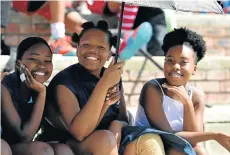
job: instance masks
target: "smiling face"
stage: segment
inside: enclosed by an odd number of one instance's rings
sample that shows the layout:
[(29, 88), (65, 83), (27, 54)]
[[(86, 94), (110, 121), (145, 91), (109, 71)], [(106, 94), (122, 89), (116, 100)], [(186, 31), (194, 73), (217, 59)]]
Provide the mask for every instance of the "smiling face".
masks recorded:
[(105, 62), (109, 60), (110, 56), (110, 47), (108, 37), (106, 33), (100, 30), (96, 29), (91, 29), (84, 33), (80, 40), (77, 54), (79, 62), (79, 63), (92, 73), (99, 74), (102, 67), (104, 66)]
[(193, 50), (193, 49), (186, 45), (176, 45), (178, 46), (173, 46), (173, 47), (169, 49), (165, 57), (164, 70), (164, 74), (169, 84), (177, 86), (185, 85), (190, 79), (193, 74), (195, 73), (196, 69), (196, 56), (194, 51)]
[(50, 49), (45, 45), (41, 43), (39, 43), (34, 45), (25, 52), (22, 57), (21, 60), (18, 60), (20, 64), (24, 64), (27, 67), (34, 79), (41, 83), (43, 83), (47, 81), (51, 75), (53, 68), (52, 59), (52, 55)]

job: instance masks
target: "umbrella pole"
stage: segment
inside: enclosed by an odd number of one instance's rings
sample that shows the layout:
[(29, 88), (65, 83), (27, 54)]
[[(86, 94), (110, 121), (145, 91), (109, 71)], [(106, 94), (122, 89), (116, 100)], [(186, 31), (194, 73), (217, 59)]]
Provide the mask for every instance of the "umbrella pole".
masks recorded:
[(115, 63), (117, 63), (118, 57), (119, 48), (120, 44), (121, 33), (122, 23), (123, 18), (124, 8), (125, 2), (122, 2), (121, 9), (120, 19), (118, 29), (117, 43), (116, 48)]

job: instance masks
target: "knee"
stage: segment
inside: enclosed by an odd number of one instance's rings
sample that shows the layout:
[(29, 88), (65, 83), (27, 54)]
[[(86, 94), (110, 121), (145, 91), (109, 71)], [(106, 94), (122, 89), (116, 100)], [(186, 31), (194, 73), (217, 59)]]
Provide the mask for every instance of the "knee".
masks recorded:
[(97, 149), (96, 153), (97, 151), (102, 152), (110, 152), (115, 149), (117, 149), (117, 143), (115, 137), (111, 131), (107, 130), (99, 130), (101, 131), (97, 131), (93, 134), (97, 134), (99, 142), (95, 145), (101, 145), (96, 148), (100, 148), (101, 149)]
[(125, 126), (126, 123), (121, 121), (115, 120), (113, 121), (112, 121), (109, 127), (109, 130), (112, 131), (118, 129), (121, 131), (122, 127)]
[(194, 147), (194, 151), (195, 151), (197, 155), (206, 155), (207, 154), (205, 150), (205, 148), (201, 147), (203, 146), (197, 145)]
[(156, 154), (163, 155), (165, 154), (164, 147), (162, 140), (160, 136), (156, 134), (146, 134), (138, 138), (136, 145), (136, 149), (138, 154)]
[(156, 134), (145, 134), (139, 138), (139, 142), (140, 144), (146, 146), (147, 148), (150, 144), (151, 146), (152, 147), (158, 147), (162, 148), (164, 147), (163, 144), (162, 140), (160, 136)]
[(57, 155), (65, 155), (63, 154), (68, 155), (74, 155), (73, 151), (71, 149), (68, 145), (64, 144), (53, 144), (52, 147), (54, 151), (54, 154)]
[(121, 122), (117, 120), (115, 120), (111, 122), (110, 127), (114, 127), (122, 125), (121, 124)]
[(42, 142), (38, 142), (36, 141), (34, 142), (33, 142), (29, 145), (27, 149), (32, 150), (29, 152), (34, 152), (35, 154), (36, 155), (54, 155), (54, 151), (52, 147), (46, 143)]
[(1, 139), (1, 155), (12, 155), (12, 153), (10, 147), (7, 142)]
[(112, 147), (116, 146), (117, 142), (116, 144), (116, 140), (115, 137), (111, 131), (107, 130), (99, 130), (101, 131), (97, 131), (97, 133), (96, 133), (99, 138), (100, 136), (100, 145), (108, 144), (107, 145), (109, 146), (107, 147)]

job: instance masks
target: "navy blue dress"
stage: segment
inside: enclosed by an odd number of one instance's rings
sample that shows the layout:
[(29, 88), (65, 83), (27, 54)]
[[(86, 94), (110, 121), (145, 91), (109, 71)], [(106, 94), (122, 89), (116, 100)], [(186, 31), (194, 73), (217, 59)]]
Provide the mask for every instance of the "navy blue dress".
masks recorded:
[[(100, 79), (95, 76), (89, 72), (82, 66), (79, 63), (77, 64), (72, 65), (60, 72), (53, 78), (48, 87), (47, 96), (47, 104), (51, 104), (54, 109), (57, 113), (59, 116), (60, 114), (59, 108), (56, 101), (55, 100), (55, 91), (57, 86), (59, 85), (63, 85), (69, 89), (76, 97), (79, 103), (80, 110), (81, 109), (85, 106), (93, 91), (96, 85)], [(48, 141), (55, 141), (64, 142), (73, 137), (66, 131), (68, 130), (63, 130), (53, 124), (56, 124), (53, 122), (49, 122), (51, 123), (46, 122), (42, 128), (42, 133), (40, 136), (39, 140)], [(99, 124), (96, 129), (96, 130), (103, 129), (108, 129), (109, 126), (112, 121), (117, 119), (117, 118), (119, 114), (119, 101), (115, 104), (111, 105), (107, 111)], [(101, 76), (103, 75), (105, 68), (103, 68), (101, 72)], [(120, 86), (121, 88), (121, 83)]]
[[(4, 77), (4, 78), (1, 82), (8, 90), (10, 94), (14, 105), (21, 119), (22, 123), (22, 124), (26, 122), (27, 122), (31, 115), (34, 105), (33, 101), (31, 100), (27, 101), (29, 102), (24, 102), (22, 99), (21, 95), (20, 86), (21, 81), (20, 80), (19, 75), (17, 72), (13, 72)], [(3, 131), (2, 134), (2, 138), (8, 142), (10, 144), (14, 144), (20, 142), (20, 137), (17, 137), (17, 136), (13, 130), (10, 128), (6, 126), (8, 126), (6, 121), (5, 121), (3, 117), (2, 118), (2, 127)], [(36, 94), (32, 93), (32, 96)]]

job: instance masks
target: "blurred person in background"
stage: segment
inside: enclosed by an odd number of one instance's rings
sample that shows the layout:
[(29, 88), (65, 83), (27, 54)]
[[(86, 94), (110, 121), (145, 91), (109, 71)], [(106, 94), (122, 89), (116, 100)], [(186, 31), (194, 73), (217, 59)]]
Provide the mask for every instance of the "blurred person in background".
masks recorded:
[(24, 1), (19, 1), (16, 0), (12, 1), (14, 9), (23, 13), (30, 15), (36, 14), (45, 17), (49, 22), (50, 20), (51, 38), (50, 45), (52, 49), (55, 54), (70, 55), (76, 55), (76, 48), (72, 47), (70, 38), (66, 37), (66, 31), (70, 33), (77, 32), (75, 33), (80, 33), (81, 31), (81, 26), (86, 20), (81, 17), (79, 13), (74, 10), (73, 10), (71, 1), (30, 1), (32, 0)]
[[(122, 26), (122, 30), (124, 31), (128, 31), (133, 30), (138, 27), (142, 23), (147, 21), (147, 22), (151, 23), (153, 30), (153, 35), (150, 42), (149, 42), (147, 46), (147, 50), (151, 55), (158, 56), (163, 56), (163, 50), (162, 52), (161, 47), (163, 40), (163, 38), (167, 32), (173, 30), (166, 24), (171, 24), (166, 22), (166, 16), (165, 12), (161, 9), (159, 8), (147, 7), (131, 5), (125, 4), (124, 11)], [(97, 13), (107, 17), (115, 16), (119, 19), (120, 18), (120, 14), (121, 4), (117, 2), (109, 1), (86, 1), (88, 7), (90, 11), (94, 12), (92, 13)], [(114, 25), (114, 22), (120, 21), (118, 20), (112, 20), (113, 23), (110, 23), (110, 25)], [(168, 11), (166, 15), (169, 15)]]
[(0, 51), (1, 55), (9, 55), (10, 53), (10, 47), (5, 43), (4, 39), (4, 35), (2, 33), (4, 33), (6, 28), (8, 24), (8, 15), (11, 5), (11, 1), (1, 1), (1, 52)]
[(6, 42), (5, 44), (5, 36), (4, 34), (6, 29), (8, 25), (9, 11), (11, 7), (11, 1), (1, 1), (1, 49), (0, 54), (3, 55), (10, 55), (10, 58), (5, 66), (3, 70), (3, 72), (9, 72), (13, 70), (14, 68), (14, 64), (16, 63), (14, 63), (16, 58), (16, 54), (15, 51), (10, 48), (7, 44)]

